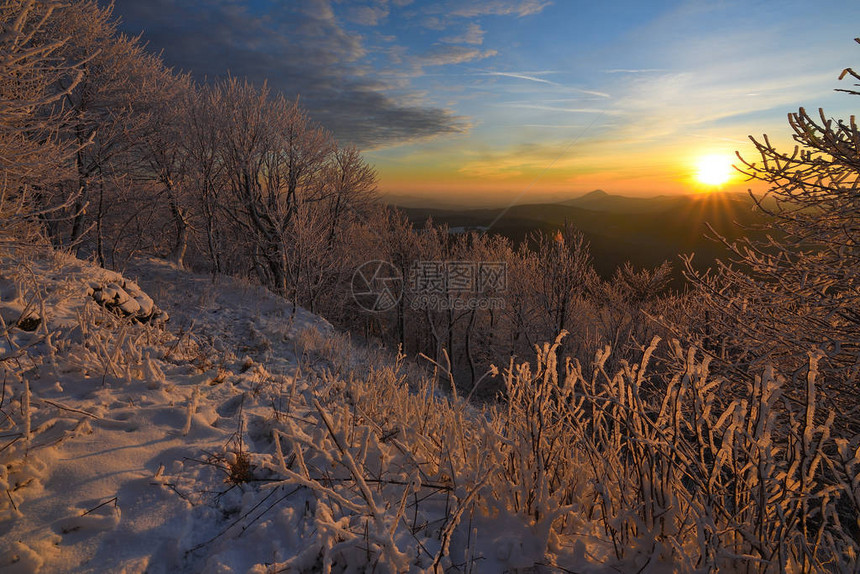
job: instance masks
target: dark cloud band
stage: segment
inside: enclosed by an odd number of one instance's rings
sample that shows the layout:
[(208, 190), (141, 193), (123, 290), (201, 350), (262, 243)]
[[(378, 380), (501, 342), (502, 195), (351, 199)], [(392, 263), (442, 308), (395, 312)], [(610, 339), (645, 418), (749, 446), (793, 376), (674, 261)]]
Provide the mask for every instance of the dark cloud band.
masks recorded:
[(199, 80), (223, 77), (229, 73), (259, 83), (267, 79), (270, 87), (292, 98), (299, 96), (312, 117), (333, 131), (337, 139), (366, 148), (378, 147), (468, 130), (468, 122), (445, 109), (397, 102), (392, 88), (374, 77), (373, 70), (364, 63), (368, 54), (360, 36), (349, 32), (338, 24), (328, 0), (269, 1), (241, 3), (230, 0), (157, 0), (146, 2), (135, 0), (117, 0), (114, 13), (122, 18), (122, 28), (133, 35), (141, 32), (151, 50), (162, 52), (167, 65), (190, 72)]

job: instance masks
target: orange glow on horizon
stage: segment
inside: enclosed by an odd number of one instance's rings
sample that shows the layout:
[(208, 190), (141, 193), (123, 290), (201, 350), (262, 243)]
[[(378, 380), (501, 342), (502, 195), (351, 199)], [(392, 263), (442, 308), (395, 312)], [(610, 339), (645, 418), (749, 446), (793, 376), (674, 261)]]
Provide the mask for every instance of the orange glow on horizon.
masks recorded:
[[(633, 197), (746, 192), (750, 188), (756, 193), (764, 192), (765, 183), (745, 180), (731, 164), (737, 163), (733, 149), (721, 146), (693, 147), (686, 141), (684, 145), (669, 145), (654, 149), (629, 153), (594, 146), (559, 158), (527, 157), (512, 150), (499, 151), (495, 157), (486, 157), (477, 162), (468, 157), (453, 157), (433, 152), (413, 156), (409, 162), (387, 162), (385, 157), (379, 157), (379, 190), (383, 195), (421, 197), (442, 201), (488, 203), (542, 203), (573, 198), (599, 189), (613, 195)], [(751, 152), (740, 145), (740, 151), (746, 155)]]

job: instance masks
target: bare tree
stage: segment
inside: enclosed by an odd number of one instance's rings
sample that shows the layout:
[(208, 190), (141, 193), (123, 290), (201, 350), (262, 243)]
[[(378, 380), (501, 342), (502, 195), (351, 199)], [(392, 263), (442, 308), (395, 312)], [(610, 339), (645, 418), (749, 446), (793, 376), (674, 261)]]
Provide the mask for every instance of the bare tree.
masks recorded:
[(365, 161), (356, 147), (352, 146), (334, 148), (323, 171), (323, 179), (324, 191), (321, 199), (326, 202), (326, 210), (329, 215), (328, 245), (333, 246), (336, 240), (339, 229), (346, 221), (365, 215), (368, 206), (376, 200), (377, 180), (376, 170)]
[(586, 286), (594, 275), (589, 247), (582, 233), (568, 222), (553, 235), (541, 234), (537, 237), (538, 272), (534, 286), (538, 307), (543, 310), (544, 325), (540, 340), (550, 340), (562, 332), (571, 332), (575, 305), (582, 297)]
[(186, 187), (192, 196), (192, 203), (201, 214), (205, 233), (205, 250), (208, 256), (212, 273), (216, 274), (224, 272), (221, 240), (224, 221), (220, 216), (218, 206), (225, 188), (224, 163), (221, 159), (221, 150), (223, 129), (221, 114), (224, 96), (223, 91), (217, 87), (205, 86), (198, 89), (189, 91), (184, 105), (185, 117), (181, 142), (183, 153), (186, 159), (185, 173), (187, 180)]

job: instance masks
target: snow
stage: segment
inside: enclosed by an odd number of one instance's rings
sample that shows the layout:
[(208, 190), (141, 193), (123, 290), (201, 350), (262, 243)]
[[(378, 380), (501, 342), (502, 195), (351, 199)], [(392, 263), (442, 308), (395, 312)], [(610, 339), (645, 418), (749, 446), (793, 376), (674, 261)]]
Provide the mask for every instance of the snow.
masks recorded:
[[(662, 397), (647, 409), (639, 392), (650, 357), (660, 340), (655, 337), (637, 365), (624, 364), (612, 377), (604, 370), (610, 347), (597, 353), (589, 375), (579, 363), (566, 363), (567, 377), (559, 381), (556, 351), (562, 338), (536, 348), (536, 363), (510, 364), (503, 374), (507, 400), (478, 406), (447, 394), (447, 376), (425, 373), (407, 360), (376, 347), (357, 345), (322, 319), (253, 284), (236, 279), (196, 275), (159, 259), (137, 259), (119, 274), (43, 247), (0, 250), (0, 552), (0, 574), (47, 572), (205, 573), (336, 572), (687, 572), (710, 568), (738, 570), (748, 549), (739, 537), (716, 538), (746, 525), (733, 517), (719, 520), (712, 504), (766, 484), (782, 485), (783, 506), (768, 512), (770, 528), (807, 496), (796, 488), (799, 467), (780, 453), (810, 450), (820, 457), (832, 418), (808, 431), (817, 416), (809, 406), (788, 451), (773, 439), (782, 380), (770, 366), (754, 379), (755, 404), (740, 398), (721, 404), (716, 399), (733, 381), (708, 380), (708, 360), (672, 341), (677, 365)], [(855, 493), (857, 440), (835, 442), (845, 469), (841, 487)], [(693, 428), (693, 416), (708, 417), (709, 441), (697, 442), (695, 432), (662, 439), (665, 429)], [(713, 463), (708, 469), (675, 456), (700, 448)], [(807, 393), (814, 404), (816, 364), (811, 356)], [(827, 548), (848, 548), (846, 564), (853, 564), (853, 548), (838, 541)], [(725, 477), (731, 465), (758, 472)], [(620, 405), (630, 411), (624, 427), (615, 413)], [(792, 556), (783, 565), (791, 572), (801, 568)]]
[[(0, 306), (9, 329), (0, 351), (0, 367), (5, 377), (0, 419), (0, 572), (132, 572), (407, 571), (459, 570), (502, 571), (548, 561), (546, 540), (519, 514), (476, 504), (489, 483), (487, 454), (479, 452), (491, 432), (480, 415), (466, 425), (470, 412), (407, 375), (408, 368), (379, 351), (357, 347), (323, 320), (256, 286), (235, 279), (195, 275), (159, 259), (138, 259), (121, 276), (63, 254), (20, 250), (0, 254)], [(10, 327), (26, 311), (44, 320), (32, 332)], [(156, 310), (171, 321), (139, 321)]]

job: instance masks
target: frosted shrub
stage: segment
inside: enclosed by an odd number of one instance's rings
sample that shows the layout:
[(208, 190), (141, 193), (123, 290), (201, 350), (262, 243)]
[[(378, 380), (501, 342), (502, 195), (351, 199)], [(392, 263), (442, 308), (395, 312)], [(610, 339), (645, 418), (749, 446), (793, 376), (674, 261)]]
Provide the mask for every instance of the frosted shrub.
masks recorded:
[[(828, 117), (823, 109), (812, 111), (802, 107), (787, 116), (793, 146), (780, 147), (766, 135), (749, 138), (756, 149), (752, 157), (739, 156), (738, 169), (750, 179), (764, 183), (767, 190), (755, 199), (758, 209), (769, 216), (758, 235), (733, 241), (715, 234), (729, 250), (729, 256), (707, 272), (694, 271), (691, 256), (686, 258), (686, 274), (708, 316), (697, 326), (695, 317), (685, 324), (694, 337), (731, 354), (731, 365), (753, 365), (765, 361), (778, 363), (785, 373), (804, 368), (807, 353), (813, 346), (823, 351), (819, 367), (828, 384), (820, 386), (821, 403), (833, 406), (837, 416), (837, 426), (858, 429), (852, 413), (856, 404), (858, 357), (860, 353), (860, 287), (857, 270), (860, 265), (860, 162), (860, 130), (854, 116), (844, 119)], [(802, 402), (805, 391), (802, 383), (784, 388), (794, 401)], [(852, 68), (846, 68), (838, 79), (853, 81), (860, 79)], [(835, 90), (855, 96), (860, 95), (856, 85)]]
[[(805, 402), (792, 404), (782, 393), (784, 379), (769, 367), (747, 381), (714, 377), (696, 349), (654, 339), (635, 364), (624, 363), (612, 373), (607, 368), (610, 348), (600, 350), (591, 364), (556, 363), (560, 339), (538, 347), (535, 364), (510, 364), (504, 374), (504, 401), (480, 412), (460, 398), (444, 396), (435, 378), (409, 379), (402, 355), (395, 361), (352, 347), (348, 358), (330, 346), (323, 369), (309, 370), (289, 392), (290, 400), (272, 426), (274, 452), (265, 466), (283, 481), (272, 484), (306, 488), (316, 495), (301, 528), (315, 528), (317, 539), (303, 554), (276, 565), (277, 569), (349, 571), (369, 566), (381, 571), (468, 571), (476, 560), (512, 571), (544, 563), (579, 569), (595, 561), (626, 570), (666, 565), (680, 571), (718, 570), (789, 571), (851, 570), (857, 565), (856, 516), (860, 495), (858, 437), (831, 437), (833, 416), (817, 408), (818, 354), (809, 355)], [(513, 533), (500, 537), (499, 523)]]
[[(630, 362), (613, 358), (610, 347), (601, 348), (589, 364), (559, 359), (562, 337), (537, 347), (534, 363), (509, 363), (501, 378), (504, 394), (482, 409), (457, 396), (445, 367), (427, 373), (381, 348), (361, 348), (321, 323), (316, 329), (280, 324), (287, 307), (234, 336), (237, 352), (251, 332), (262, 358), (239, 360), (234, 351), (215, 352), (205, 333), (169, 332), (108, 313), (87, 295), (89, 280), (109, 274), (70, 259), (3, 256), (2, 306), (14, 319), (29, 306), (43, 319), (35, 332), (7, 325), (0, 333), (0, 519), (27, 516), (27, 503), (41, 492), (51, 448), (93, 431), (132, 431), (151, 405), (168, 414), (165, 435), (207, 455), (162, 463), (153, 480), (191, 505), (187, 509), (219, 534), (182, 537), (180, 548), (210, 571), (237, 546), (252, 548), (251, 571), (340, 572), (526, 572), (549, 568), (583, 572), (603, 567), (623, 572), (652, 570), (777, 572), (856, 571), (860, 498), (860, 437), (838, 433), (833, 413), (821, 407), (820, 352), (809, 353), (805, 370), (788, 383), (773, 367), (715, 377), (709, 359), (693, 348), (655, 338)], [(262, 549), (269, 541), (279, 550), (273, 555)], [(279, 362), (274, 351), (296, 358)], [(785, 393), (788, 384), (803, 393)]]
[(463, 414), (464, 403), (454, 404), (435, 395), (428, 380), (418, 393), (410, 392), (399, 361), (391, 365), (379, 360), (365, 363), (365, 377), (350, 375), (347, 381), (326, 373), (308, 378), (309, 383), (297, 383), (296, 401), (288, 406), (291, 416), (276, 423), (273, 435), (275, 450), (269, 468), (284, 479), (285, 484), (300, 485), (317, 494), (311, 520), (319, 534), (305, 552), (277, 565), (274, 569), (363, 571), (368, 564), (380, 571), (449, 569), (453, 545), (462, 554), (459, 525), (467, 511), (471, 511), (487, 478), (486, 431)]
[(507, 372), (508, 411), (498, 424), (509, 449), (505, 469), (516, 492), (514, 504), (545, 528), (557, 528), (559, 534), (575, 532), (552, 520), (570, 511), (579, 511), (578, 524), (591, 519), (602, 525), (604, 543), (621, 563), (639, 569), (652, 562), (669, 561), (684, 570), (729, 568), (757, 571), (819, 571), (823, 569), (852, 569), (856, 567), (857, 460), (857, 437), (832, 439), (833, 413), (817, 413), (816, 396), (819, 354), (809, 356), (805, 403), (795, 405), (782, 397), (783, 379), (769, 368), (744, 385), (710, 376), (708, 359), (698, 359), (696, 348), (684, 349), (675, 341), (670, 347), (674, 372), (666, 382), (647, 374), (648, 364), (660, 340), (655, 338), (635, 366), (627, 364), (611, 376), (604, 368), (610, 349), (600, 351), (587, 370), (576, 362), (567, 364), (565, 381), (556, 381), (555, 345), (539, 351), (536, 371), (523, 364)]
[(571, 448), (568, 403), (571, 397), (568, 389), (558, 383), (556, 355), (563, 333), (552, 345), (545, 344), (537, 349), (537, 361), (534, 375), (529, 364), (511, 365), (505, 377), (506, 409), (495, 412), (492, 421), (500, 441), (501, 466), (499, 470), (505, 482), (510, 485), (507, 494), (510, 509), (527, 517), (543, 541), (547, 542), (555, 520), (575, 510), (586, 489), (581, 473), (580, 454)]

